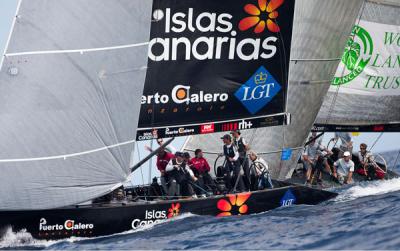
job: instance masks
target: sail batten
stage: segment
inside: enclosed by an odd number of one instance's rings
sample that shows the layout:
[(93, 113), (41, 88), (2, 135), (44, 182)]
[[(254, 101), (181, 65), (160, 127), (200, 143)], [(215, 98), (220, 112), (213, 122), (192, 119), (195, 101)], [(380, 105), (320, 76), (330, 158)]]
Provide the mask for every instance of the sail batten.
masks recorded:
[(144, 46), (148, 46), (149, 42), (144, 42), (140, 43), (130, 44), (124, 45), (120, 45), (107, 47), (91, 48), (77, 49), (61, 50), (57, 50), (37, 51), (31, 51), (21, 52), (7, 53), (3, 55), (6, 57), (20, 56), (29, 55), (34, 55), (53, 54), (74, 53), (80, 53), (82, 54), (88, 52), (104, 51), (113, 50), (123, 49), (127, 48)]

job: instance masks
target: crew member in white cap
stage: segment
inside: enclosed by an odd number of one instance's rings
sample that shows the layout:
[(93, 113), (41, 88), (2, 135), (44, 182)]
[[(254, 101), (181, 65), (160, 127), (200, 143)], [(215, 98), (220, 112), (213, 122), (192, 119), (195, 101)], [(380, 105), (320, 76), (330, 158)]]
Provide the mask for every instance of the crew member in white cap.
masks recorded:
[(335, 171), (337, 172), (339, 180), (344, 180), (345, 185), (346, 184), (350, 184), (352, 181), (352, 177), (354, 170), (354, 163), (351, 159), (351, 155), (349, 151), (345, 151), (343, 155), (343, 158), (341, 158), (334, 163)]

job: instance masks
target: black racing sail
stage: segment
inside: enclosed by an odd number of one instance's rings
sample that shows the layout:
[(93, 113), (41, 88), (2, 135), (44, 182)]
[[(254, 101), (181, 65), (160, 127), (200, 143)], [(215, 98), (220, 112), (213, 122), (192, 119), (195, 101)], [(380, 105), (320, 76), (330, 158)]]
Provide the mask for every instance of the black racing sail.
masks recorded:
[(174, 137), (262, 127), (284, 125), (289, 124), (289, 115), (286, 111), (286, 103), (288, 87), (288, 76), (295, 1), (274, 0), (270, 1), (238, 0), (233, 1), (197, 0), (176, 1), (170, 0), (155, 0), (153, 4), (153, 16), (149, 46), (148, 68), (142, 102), (137, 140), (146, 140), (158, 137)]

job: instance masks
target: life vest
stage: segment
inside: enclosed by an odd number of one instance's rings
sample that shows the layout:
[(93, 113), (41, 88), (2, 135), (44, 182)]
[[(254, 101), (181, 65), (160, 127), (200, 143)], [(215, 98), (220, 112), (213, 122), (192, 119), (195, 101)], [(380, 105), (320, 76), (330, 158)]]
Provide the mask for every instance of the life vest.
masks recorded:
[(186, 165), (184, 161), (180, 164), (177, 163), (176, 159), (172, 159), (171, 161), (174, 166), (178, 165), (181, 168), (177, 169), (174, 168), (174, 169), (168, 172), (168, 175), (173, 178), (179, 183), (184, 179), (185, 179), (186, 175), (185, 170), (185, 165)]
[(232, 143), (230, 147), (229, 147), (226, 145), (225, 144), (223, 148), (224, 150), (224, 154), (226, 157), (227, 158), (233, 158), (235, 157), (235, 153), (234, 146)]
[(239, 140), (235, 140), (235, 145), (237, 146), (239, 154), (241, 158), (245, 157), (246, 153), (246, 148), (243, 142), (243, 138), (241, 136)]

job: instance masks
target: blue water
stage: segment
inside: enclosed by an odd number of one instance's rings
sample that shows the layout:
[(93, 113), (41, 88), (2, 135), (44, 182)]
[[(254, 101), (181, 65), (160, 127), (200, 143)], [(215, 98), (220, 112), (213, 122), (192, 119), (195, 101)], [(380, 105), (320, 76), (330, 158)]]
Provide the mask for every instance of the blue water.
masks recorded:
[(139, 231), (134, 231), (112, 236), (89, 239), (71, 239), (60, 241), (35, 241), (26, 233), (10, 233), (0, 243), (2, 247), (29, 249), (151, 249), (400, 249), (400, 233), (398, 232), (400, 220), (400, 178), (388, 181), (363, 183), (339, 190), (340, 194), (337, 198), (316, 206), (307, 206), (301, 205), (285, 208), (281, 208), (260, 214), (255, 215), (220, 218), (192, 215), (185, 215), (173, 220), (161, 223)]

